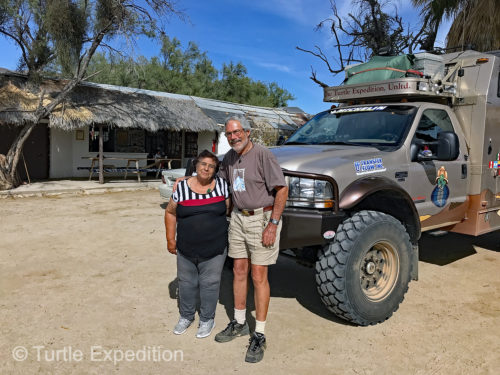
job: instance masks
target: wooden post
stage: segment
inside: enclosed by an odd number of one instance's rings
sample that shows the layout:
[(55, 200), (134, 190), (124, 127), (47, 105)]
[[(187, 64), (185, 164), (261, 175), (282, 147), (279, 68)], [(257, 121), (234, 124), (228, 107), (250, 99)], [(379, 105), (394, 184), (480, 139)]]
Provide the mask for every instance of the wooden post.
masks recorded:
[(28, 180), (28, 183), (31, 184), (29, 173), (27, 167), (27, 165), (25, 159), (24, 154), (22, 151), (22, 155), (25, 169)]
[(103, 167), (103, 125), (99, 123), (99, 184), (104, 184)]

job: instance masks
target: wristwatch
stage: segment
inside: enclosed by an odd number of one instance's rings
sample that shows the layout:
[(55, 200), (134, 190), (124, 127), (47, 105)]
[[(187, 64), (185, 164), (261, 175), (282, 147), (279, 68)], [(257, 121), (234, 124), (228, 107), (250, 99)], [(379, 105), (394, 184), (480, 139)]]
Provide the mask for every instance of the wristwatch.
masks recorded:
[(277, 220), (272, 218), (268, 221), (271, 223), (275, 225), (278, 225), (279, 224), (279, 220)]

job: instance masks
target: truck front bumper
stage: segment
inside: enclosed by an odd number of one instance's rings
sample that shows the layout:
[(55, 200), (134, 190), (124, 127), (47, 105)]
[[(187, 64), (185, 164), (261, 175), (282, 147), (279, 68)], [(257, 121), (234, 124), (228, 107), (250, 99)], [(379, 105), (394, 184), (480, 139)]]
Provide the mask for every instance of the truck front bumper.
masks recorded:
[(330, 211), (326, 211), (302, 209), (286, 208), (283, 213), (283, 225), (280, 237), (280, 249), (299, 248), (306, 246), (322, 245), (332, 240), (324, 237), (325, 233), (331, 231), (336, 232), (338, 225), (345, 219), (345, 213), (341, 211), (334, 212)]

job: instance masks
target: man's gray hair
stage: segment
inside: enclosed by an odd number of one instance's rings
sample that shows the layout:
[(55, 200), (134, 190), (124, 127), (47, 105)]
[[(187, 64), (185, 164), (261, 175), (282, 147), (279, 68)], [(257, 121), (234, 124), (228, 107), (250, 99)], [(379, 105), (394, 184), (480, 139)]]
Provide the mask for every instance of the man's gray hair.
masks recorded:
[(225, 127), (226, 127), (229, 121), (238, 121), (241, 125), (243, 130), (247, 130), (250, 131), (251, 129), (250, 123), (248, 121), (244, 116), (240, 115), (232, 115), (228, 117), (227, 117), (225, 121)]

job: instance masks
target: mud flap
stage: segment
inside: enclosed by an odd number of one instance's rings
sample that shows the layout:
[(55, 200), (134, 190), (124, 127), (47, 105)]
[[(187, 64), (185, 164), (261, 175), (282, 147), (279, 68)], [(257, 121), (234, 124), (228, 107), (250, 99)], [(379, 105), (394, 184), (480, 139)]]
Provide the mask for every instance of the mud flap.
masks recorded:
[(412, 263), (411, 279), (417, 281), (418, 281), (418, 271), (419, 253), (419, 249), (418, 244), (416, 245), (412, 245), (411, 263)]

